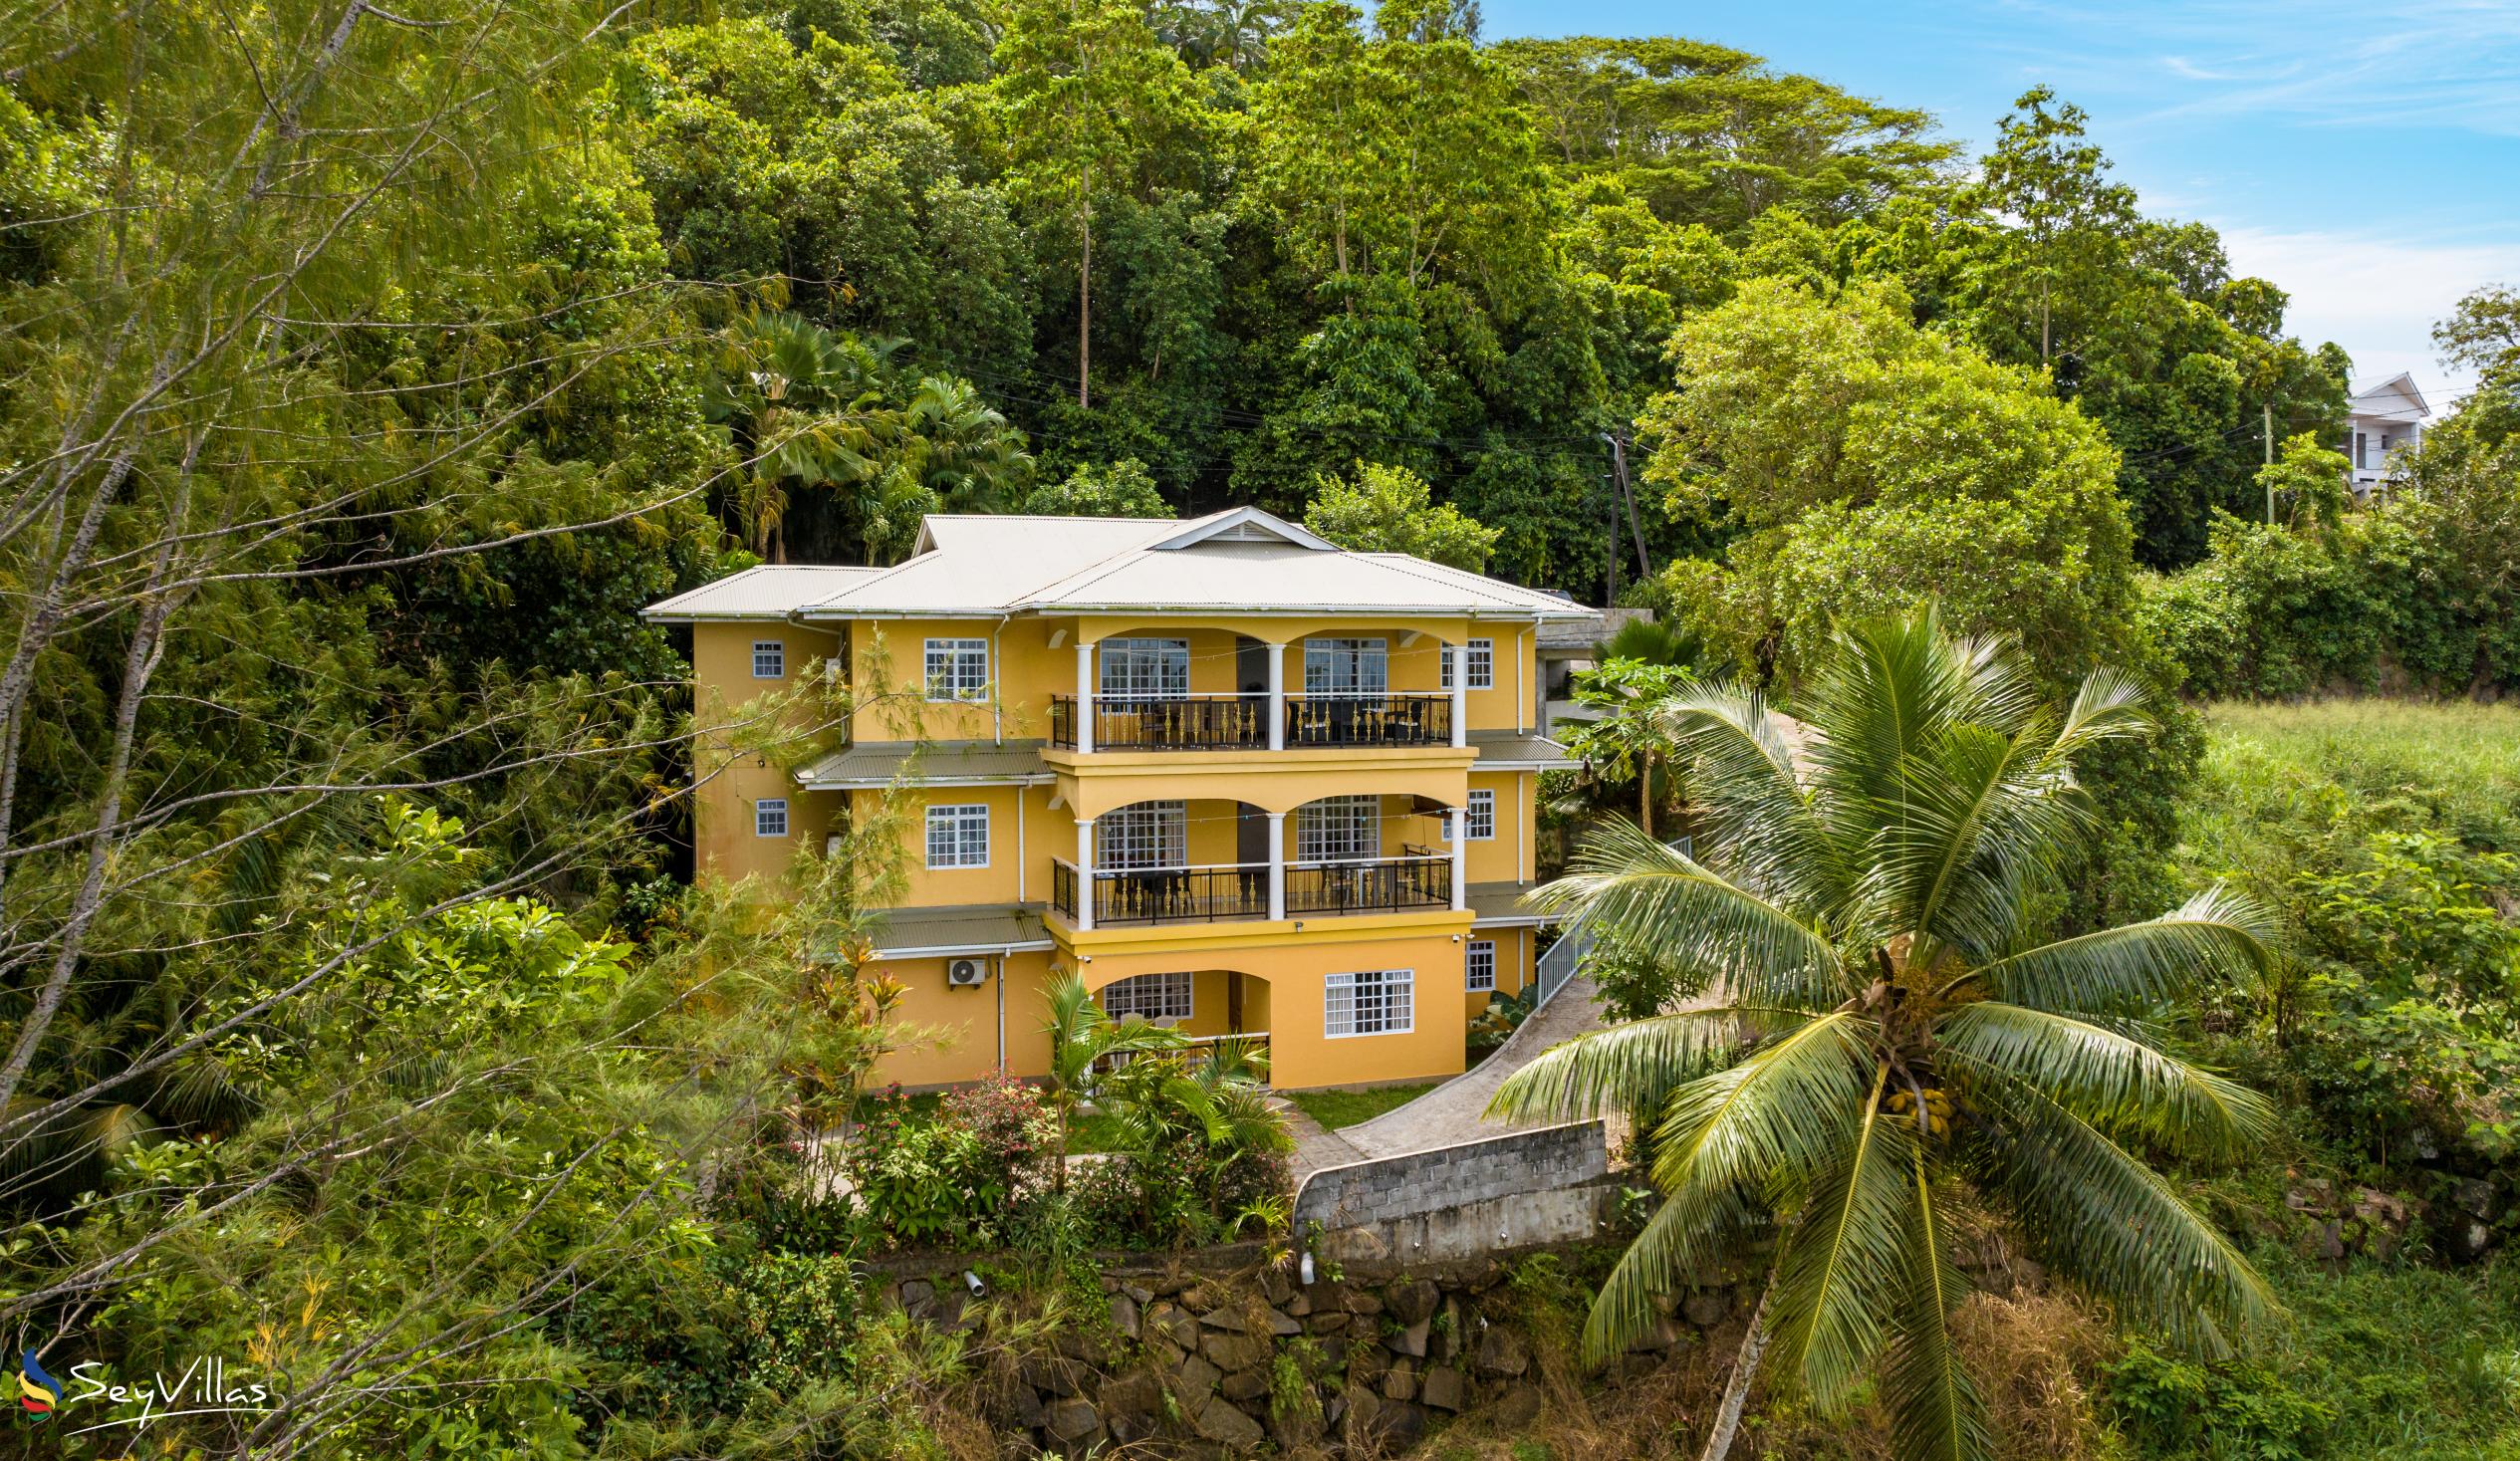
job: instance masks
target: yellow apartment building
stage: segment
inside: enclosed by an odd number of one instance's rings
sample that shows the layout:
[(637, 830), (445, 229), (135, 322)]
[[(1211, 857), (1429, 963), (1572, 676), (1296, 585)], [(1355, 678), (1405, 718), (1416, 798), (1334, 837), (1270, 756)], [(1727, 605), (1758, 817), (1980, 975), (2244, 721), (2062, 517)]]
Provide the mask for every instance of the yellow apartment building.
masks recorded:
[(1597, 616), (1567, 600), (1402, 555), (1349, 552), (1267, 513), (1244, 507), (1192, 521), (989, 516), (928, 517), (912, 557), (894, 568), (759, 567), (650, 607), (651, 620), (689, 625), (699, 705), (740, 721), (747, 702), (809, 673), (846, 678), (856, 708), (840, 749), (794, 767), (707, 741), (695, 752), (695, 852), (702, 876), (776, 874), (799, 852), (885, 806), (901, 829), (905, 891), (875, 919), (871, 956), (906, 989), (899, 1019), (946, 1038), (889, 1056), (886, 1077), (913, 1086), (1047, 1070), (1043, 993), (1054, 970), (1075, 970), (1110, 1013), (1166, 1022), (1194, 1037), (1266, 1041), (1275, 1086), (1303, 1088), (1444, 1076), (1463, 1070), (1465, 1026), (1495, 993), (1517, 993), (1532, 976), (1541, 917), (1520, 903), (1533, 881), (1537, 773), (1571, 764), (1539, 731), (1539, 629)]

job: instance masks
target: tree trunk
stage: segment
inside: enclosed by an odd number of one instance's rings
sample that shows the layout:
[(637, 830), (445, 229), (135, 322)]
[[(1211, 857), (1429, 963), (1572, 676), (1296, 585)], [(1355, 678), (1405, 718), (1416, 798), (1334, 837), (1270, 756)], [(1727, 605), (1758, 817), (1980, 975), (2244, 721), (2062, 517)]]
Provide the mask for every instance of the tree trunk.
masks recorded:
[(1080, 298), (1078, 402), (1081, 409), (1090, 409), (1090, 324), (1091, 212), (1090, 186), (1080, 201)]
[(1651, 777), (1653, 764), (1651, 752), (1647, 751), (1640, 754), (1640, 828), (1647, 837), (1652, 837), (1652, 798)]
[(1724, 1461), (1736, 1436), (1747, 1394), (1769, 1339), (1767, 1321), (1777, 1275), (1773, 1268), (1747, 1330), (1700, 1461)]

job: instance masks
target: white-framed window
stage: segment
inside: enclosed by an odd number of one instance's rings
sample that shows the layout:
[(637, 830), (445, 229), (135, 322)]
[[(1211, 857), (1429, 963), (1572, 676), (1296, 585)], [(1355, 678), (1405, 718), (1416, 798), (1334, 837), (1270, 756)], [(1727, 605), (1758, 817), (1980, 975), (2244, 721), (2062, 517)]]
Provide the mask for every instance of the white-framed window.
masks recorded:
[(789, 836), (789, 803), (785, 798), (758, 799), (754, 804), (756, 836), (783, 838)]
[(1188, 640), (1176, 638), (1128, 637), (1101, 640), (1100, 695), (1117, 699), (1180, 698), (1187, 695), (1189, 674)]
[[(1468, 687), (1472, 689), (1492, 689), (1494, 682), (1494, 640), (1490, 638), (1473, 638), (1466, 641), (1469, 674)], [(1447, 691), (1453, 688), (1453, 657), (1447, 645), (1440, 650), (1441, 678), (1440, 687)]]
[(1413, 970), (1382, 970), (1327, 975), (1325, 994), (1325, 1037), (1331, 1038), (1409, 1033), (1413, 1028)]
[(1381, 856), (1381, 800), (1373, 795), (1329, 797), (1297, 809), (1297, 861), (1306, 863), (1369, 859)]
[(1379, 638), (1313, 638), (1305, 641), (1304, 686), (1307, 695), (1381, 696), (1388, 692), (1388, 655), (1386, 639)]
[(929, 807), (926, 812), (926, 865), (930, 868), (985, 868), (989, 862), (989, 808), (984, 804), (960, 804)]
[[(1495, 838), (1495, 792), (1491, 789), (1473, 789), (1468, 792), (1467, 805), (1463, 815), (1466, 826), (1467, 838), (1471, 841), (1487, 841)], [(1441, 835), (1444, 841), (1450, 841), (1450, 824), (1447, 818)]]
[(751, 651), (752, 676), (757, 679), (781, 679), (786, 675), (783, 641), (774, 639), (753, 640)]
[(1139, 1017), (1154, 1023), (1177, 1023), (1193, 1017), (1193, 980), (1188, 971), (1133, 976), (1114, 981), (1100, 991), (1096, 997), (1112, 1020)]
[(1186, 802), (1176, 800), (1139, 803), (1113, 811), (1096, 820), (1095, 852), (1098, 867), (1106, 869), (1139, 869), (1178, 868), (1186, 865)]
[(1494, 940), (1470, 940), (1465, 947), (1465, 989), (1469, 992), (1482, 992), (1493, 991), (1497, 988), (1496, 973), (1496, 946)]
[(987, 639), (980, 638), (931, 638), (924, 640), (924, 677), (928, 701), (966, 701), (984, 698), (989, 676)]

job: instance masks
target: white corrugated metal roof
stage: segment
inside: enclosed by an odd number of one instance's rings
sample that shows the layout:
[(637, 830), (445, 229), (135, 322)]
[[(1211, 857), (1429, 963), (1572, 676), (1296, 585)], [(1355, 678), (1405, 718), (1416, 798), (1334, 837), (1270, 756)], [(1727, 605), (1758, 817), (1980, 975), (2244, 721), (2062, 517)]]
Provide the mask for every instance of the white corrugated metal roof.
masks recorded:
[(648, 607), (642, 612), (647, 619), (663, 621), (739, 618), (781, 618), (802, 605), (826, 599), (850, 586), (886, 571), (875, 568), (827, 566), (761, 566), (748, 569)]
[[(1594, 613), (1562, 598), (1398, 554), (1347, 552), (1255, 508), (1237, 508), (1192, 521), (988, 515), (930, 516), (922, 526), (916, 557), (890, 569), (755, 570), (650, 609), (650, 617), (764, 616), (785, 611), (807, 618), (914, 617), (1083, 612), (1348, 612), (1539, 619), (1586, 618)], [(836, 579), (784, 578), (745, 585), (754, 575), (844, 575)], [(695, 604), (721, 588), (725, 597)]]

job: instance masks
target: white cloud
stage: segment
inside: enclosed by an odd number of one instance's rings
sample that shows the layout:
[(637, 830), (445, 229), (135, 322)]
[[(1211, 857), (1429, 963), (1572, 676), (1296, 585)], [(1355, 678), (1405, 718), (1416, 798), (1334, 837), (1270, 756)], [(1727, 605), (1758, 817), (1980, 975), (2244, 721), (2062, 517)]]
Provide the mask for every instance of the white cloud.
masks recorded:
[(2268, 278), (2291, 295), (2286, 328), (2312, 346), (2333, 339), (2353, 356), (2357, 385), (2410, 370), (2437, 410), (2473, 387), (2473, 371), (2449, 366), (2434, 354), (2429, 331), (2468, 293), (2488, 283), (2520, 284), (2520, 246), (2423, 244), (2354, 233), (2222, 227), (2220, 232), (2236, 274)]

